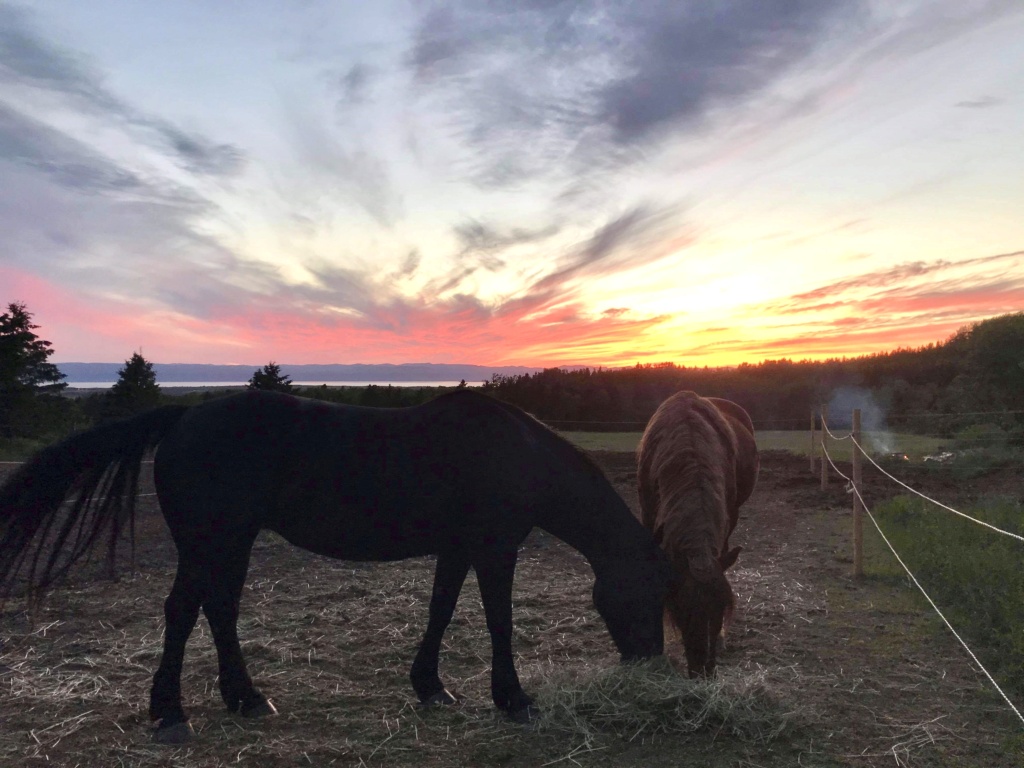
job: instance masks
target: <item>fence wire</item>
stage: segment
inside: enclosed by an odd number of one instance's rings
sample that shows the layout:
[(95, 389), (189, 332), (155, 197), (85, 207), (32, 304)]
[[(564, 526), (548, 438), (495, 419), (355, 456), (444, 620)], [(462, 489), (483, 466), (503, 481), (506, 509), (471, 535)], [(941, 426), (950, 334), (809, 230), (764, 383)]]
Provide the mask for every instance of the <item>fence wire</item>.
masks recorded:
[(1024, 536), (1007, 531), (959, 511), (922, 493), (895, 477), (877, 464), (855, 439), (851, 437), (853, 443), (865, 458), (884, 475), (904, 488), (922, 498), (965, 519), (999, 533), (1024, 542)]
[(852, 438), (852, 432), (846, 434), (841, 436), (837, 436), (830, 431), (827, 424), (823, 419), (822, 423), (822, 427), (825, 433), (834, 440), (841, 441)]
[(963, 648), (1021, 722), (1024, 725), (1024, 717), (1008, 696), (985, 667), (938, 607), (900, 556), (882, 530), (853, 480), (845, 474), (838, 468), (823, 444), (822, 449), (823, 454), (837, 474), (848, 482), (851, 490), (857, 496), (869, 518), (881, 537), (912, 582), (918, 589)]

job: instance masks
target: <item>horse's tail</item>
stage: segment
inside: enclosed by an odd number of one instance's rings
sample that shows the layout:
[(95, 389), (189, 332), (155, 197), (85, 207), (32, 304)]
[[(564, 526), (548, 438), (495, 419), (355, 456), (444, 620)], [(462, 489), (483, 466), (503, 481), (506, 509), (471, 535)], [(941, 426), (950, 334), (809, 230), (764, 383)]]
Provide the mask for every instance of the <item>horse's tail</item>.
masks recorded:
[(23, 582), (31, 598), (38, 600), (55, 581), (65, 575), (72, 565), (90, 551), (104, 531), (109, 531), (112, 553), (119, 533), (126, 521), (133, 520), (135, 500), (143, 455), (156, 446), (180, 419), (187, 406), (171, 405), (150, 410), (134, 417), (101, 425), (74, 435), (37, 453), (14, 473), (0, 489), (0, 598), (9, 596), (19, 582)]

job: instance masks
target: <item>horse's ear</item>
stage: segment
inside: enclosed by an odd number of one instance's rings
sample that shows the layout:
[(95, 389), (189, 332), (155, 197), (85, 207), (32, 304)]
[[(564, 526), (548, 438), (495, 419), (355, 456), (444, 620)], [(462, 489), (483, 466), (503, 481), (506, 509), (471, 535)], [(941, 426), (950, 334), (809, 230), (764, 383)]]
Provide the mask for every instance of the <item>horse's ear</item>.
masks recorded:
[(739, 555), (742, 550), (742, 546), (737, 546), (725, 553), (720, 559), (721, 568), (723, 572), (735, 564)]
[(690, 572), (698, 582), (705, 583), (709, 583), (720, 577), (724, 569), (720, 565), (715, 559), (709, 551), (699, 552), (688, 556), (688, 568)]

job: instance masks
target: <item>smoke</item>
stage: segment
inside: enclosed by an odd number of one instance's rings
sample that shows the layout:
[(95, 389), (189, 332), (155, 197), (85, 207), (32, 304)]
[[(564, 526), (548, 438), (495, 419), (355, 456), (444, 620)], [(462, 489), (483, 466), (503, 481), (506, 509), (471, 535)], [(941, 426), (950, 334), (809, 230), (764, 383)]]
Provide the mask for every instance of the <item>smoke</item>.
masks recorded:
[(886, 423), (886, 409), (877, 402), (870, 391), (862, 388), (849, 386), (835, 389), (828, 403), (828, 419), (829, 429), (835, 434), (852, 430), (852, 414), (855, 409), (860, 409), (861, 415), (862, 446), (870, 452), (886, 454), (894, 452), (894, 442)]

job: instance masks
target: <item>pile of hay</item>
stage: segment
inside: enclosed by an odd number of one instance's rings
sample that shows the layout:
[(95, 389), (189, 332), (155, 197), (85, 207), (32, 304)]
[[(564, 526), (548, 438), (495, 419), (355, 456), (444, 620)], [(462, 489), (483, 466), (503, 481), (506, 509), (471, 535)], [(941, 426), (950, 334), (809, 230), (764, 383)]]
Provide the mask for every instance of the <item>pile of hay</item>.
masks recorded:
[(792, 722), (793, 716), (770, 694), (765, 670), (745, 671), (729, 670), (711, 680), (692, 680), (677, 671), (663, 657), (652, 661), (605, 668), (583, 667), (566, 673), (550, 667), (537, 681), (538, 730), (569, 735), (578, 745), (589, 747), (601, 736), (616, 736), (629, 742), (663, 734), (687, 734), (702, 731), (725, 734), (752, 743), (767, 743), (778, 737)]

